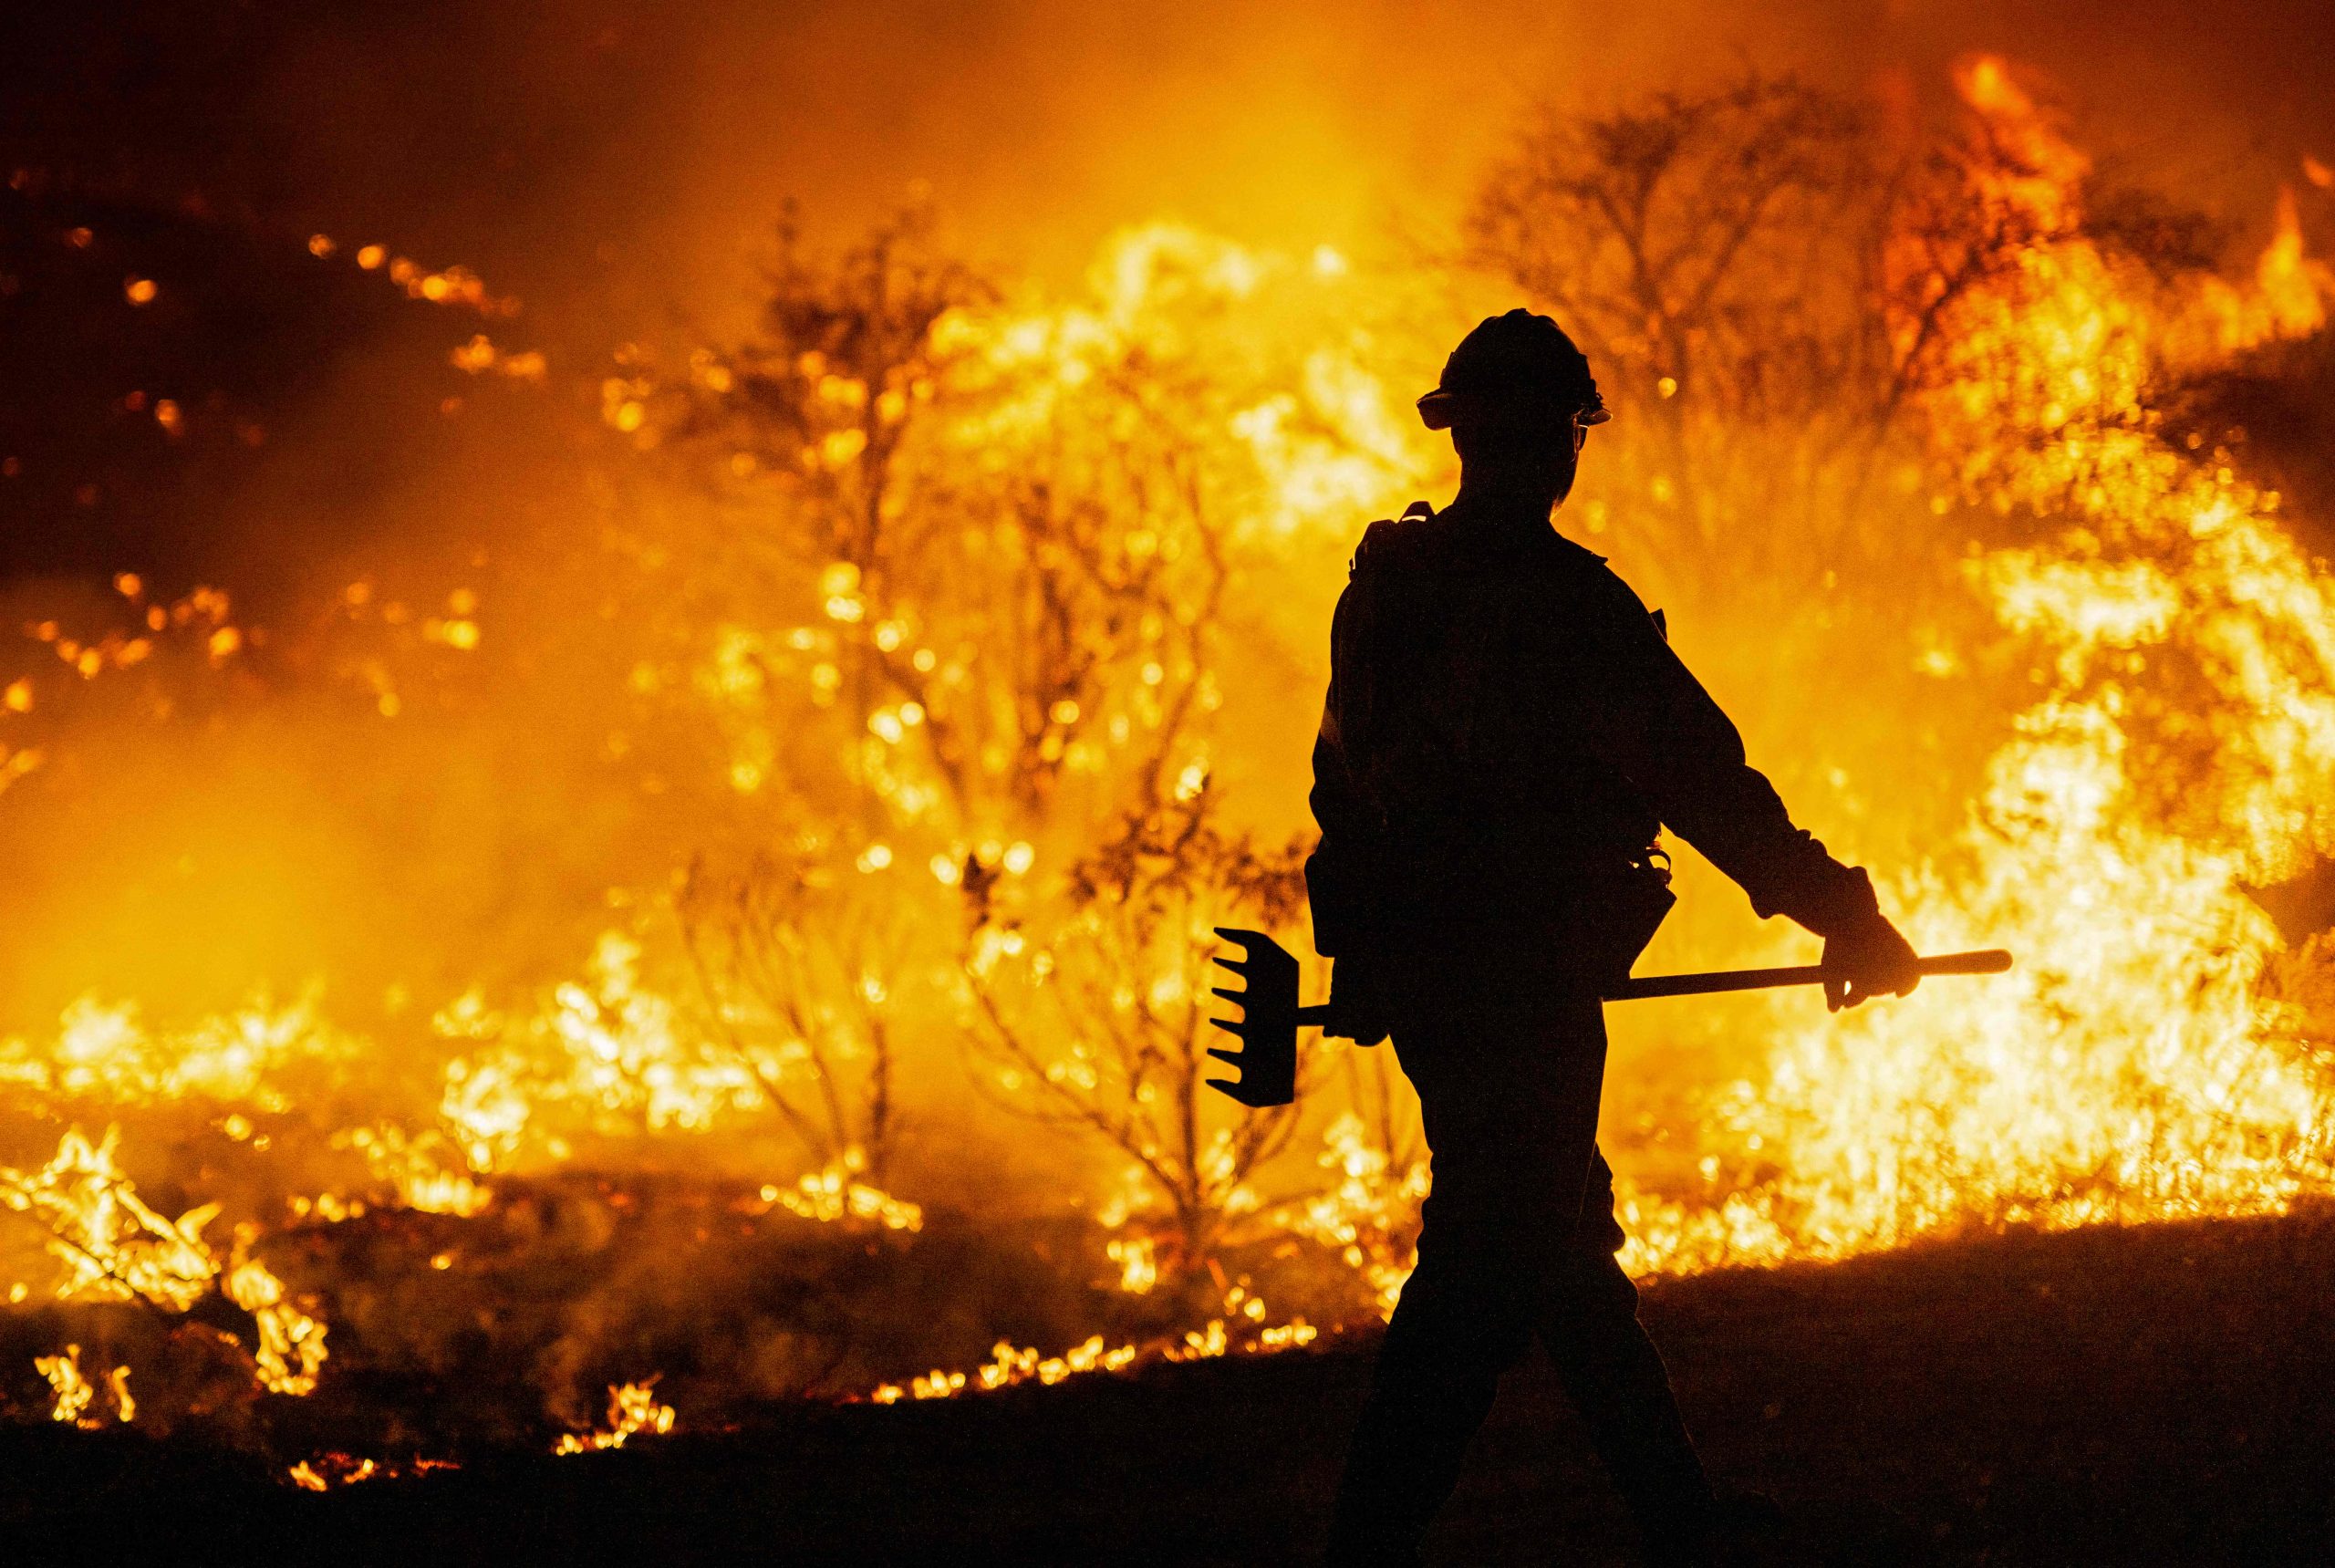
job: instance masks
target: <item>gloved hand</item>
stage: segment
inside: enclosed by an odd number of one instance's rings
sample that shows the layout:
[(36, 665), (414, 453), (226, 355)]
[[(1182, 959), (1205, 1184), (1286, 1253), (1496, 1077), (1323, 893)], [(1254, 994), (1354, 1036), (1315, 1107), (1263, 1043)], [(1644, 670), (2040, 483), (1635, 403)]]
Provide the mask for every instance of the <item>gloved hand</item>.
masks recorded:
[(1349, 954), (1334, 960), (1328, 1018), (1323, 1026), (1324, 1035), (1349, 1038), (1360, 1046), (1375, 1046), (1388, 1038), (1392, 1024), (1392, 1009), (1386, 988), (1385, 961), (1369, 954)]
[(1829, 1011), (1857, 1005), (1879, 994), (1910, 995), (1920, 981), (1916, 953), (1894, 925), (1876, 911), (1868, 919), (1827, 939), (1821, 962), (1828, 973), (1823, 986)]

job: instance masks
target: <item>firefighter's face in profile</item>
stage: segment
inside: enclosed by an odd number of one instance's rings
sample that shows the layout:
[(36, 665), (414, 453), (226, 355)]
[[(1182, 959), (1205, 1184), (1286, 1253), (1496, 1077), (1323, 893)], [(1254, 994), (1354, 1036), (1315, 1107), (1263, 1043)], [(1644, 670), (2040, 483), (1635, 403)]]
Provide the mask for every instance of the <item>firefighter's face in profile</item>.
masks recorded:
[(1575, 409), (1534, 401), (1513, 404), (1454, 424), (1453, 440), (1466, 472), (1497, 475), (1504, 485), (1545, 494), (1551, 505), (1563, 502), (1573, 486), (1587, 431)]

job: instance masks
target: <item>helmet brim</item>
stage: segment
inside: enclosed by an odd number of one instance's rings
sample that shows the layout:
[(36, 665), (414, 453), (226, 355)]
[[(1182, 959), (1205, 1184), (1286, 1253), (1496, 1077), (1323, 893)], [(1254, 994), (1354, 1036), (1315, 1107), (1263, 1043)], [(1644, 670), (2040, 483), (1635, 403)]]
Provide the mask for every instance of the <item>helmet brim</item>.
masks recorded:
[[(1463, 410), (1463, 396), (1443, 388), (1438, 388), (1418, 398), (1416, 405), (1425, 427), (1432, 431), (1449, 429)], [(1584, 427), (1608, 422), (1612, 416), (1601, 399), (1593, 393), (1593, 401), (1578, 410), (1573, 417)], [(1482, 399), (1464, 400), (1480, 403)]]

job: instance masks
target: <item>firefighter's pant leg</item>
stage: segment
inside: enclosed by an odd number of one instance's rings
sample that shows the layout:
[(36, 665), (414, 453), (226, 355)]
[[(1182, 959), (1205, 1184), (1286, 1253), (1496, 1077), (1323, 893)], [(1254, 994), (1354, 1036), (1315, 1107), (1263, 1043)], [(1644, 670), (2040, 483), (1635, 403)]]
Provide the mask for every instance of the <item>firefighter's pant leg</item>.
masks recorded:
[(1564, 1262), (1565, 1273), (1545, 1297), (1538, 1334), (1614, 1485), (1656, 1552), (1703, 1526), (1712, 1501), (1712, 1488), (1685, 1428), (1663, 1361), (1636, 1315), (1637, 1291), (1614, 1257), (1626, 1237), (1614, 1217), (1613, 1177), (1602, 1155), (1594, 1155), (1579, 1228)]
[(1636, 1293), (1613, 1257), (1622, 1237), (1614, 1219), (1611, 1177), (1594, 1145), (1605, 1044), (1599, 1005), (1510, 985), (1453, 985), (1447, 968), (1436, 995), (1402, 1008), (1395, 1042), (1404, 1067), (1420, 1094), (1434, 1175), (1416, 1271), (1390, 1324), (1339, 1492), (1330, 1557), (1332, 1563), (1413, 1563), (1422, 1532), (1454, 1487), (1468, 1444), (1489, 1410), (1500, 1376), (1540, 1336), (1622, 1494), (1650, 1535), (1708, 1503), (1708, 1486), (1682, 1427), (1663, 1366), (1635, 1317)]

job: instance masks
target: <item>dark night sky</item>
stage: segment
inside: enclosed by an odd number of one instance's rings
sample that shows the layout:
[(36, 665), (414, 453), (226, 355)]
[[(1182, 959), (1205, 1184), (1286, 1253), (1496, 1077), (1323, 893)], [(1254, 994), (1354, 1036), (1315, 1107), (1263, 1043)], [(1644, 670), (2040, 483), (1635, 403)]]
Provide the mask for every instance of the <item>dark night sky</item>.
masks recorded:
[(2165, 0), (2018, 0), (1992, 6), (1837, 0), (1796, 7), (1344, 0), (1318, 7), (1101, 3), (750, 5), (596, 0), (530, 5), (503, 0), (22, 7), (0, 29), (0, 136), (12, 161), (67, 163), (155, 189), (198, 188), (296, 228), (365, 234), (503, 274), (525, 296), (548, 301), (603, 270), (595, 252), (608, 246), (629, 285), (697, 286), (721, 276), (790, 192), (839, 223), (853, 223), (927, 178), (976, 246), (1050, 266), (1074, 264), (1102, 228), (1164, 210), (1266, 239), (1313, 239), (1367, 227), (1385, 206), (1445, 207), (1529, 94), (1591, 104), (1749, 62), (1854, 84), (1895, 67), (1936, 93), (1951, 59), (1981, 47), (2031, 63), (2057, 86), (2093, 142), (2123, 150), (2191, 194), (2248, 216), (2307, 151), (2335, 161), (2335, 32), (2309, 0), (2207, 7)]

